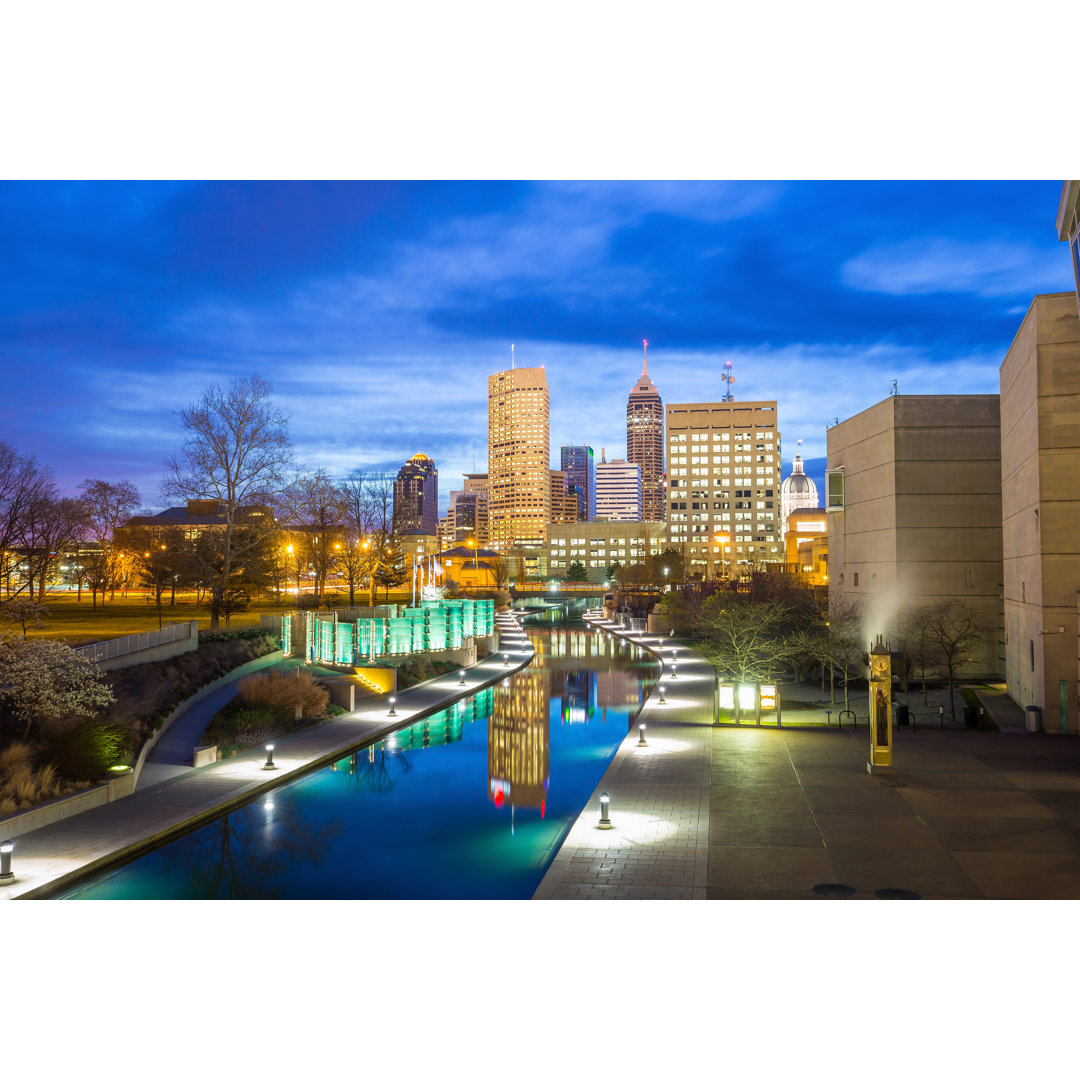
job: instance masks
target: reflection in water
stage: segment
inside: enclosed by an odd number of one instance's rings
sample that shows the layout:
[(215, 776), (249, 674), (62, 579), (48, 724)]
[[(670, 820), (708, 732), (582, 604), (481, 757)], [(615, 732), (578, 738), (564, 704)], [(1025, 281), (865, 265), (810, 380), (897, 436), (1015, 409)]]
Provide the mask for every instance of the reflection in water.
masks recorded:
[(182, 876), (187, 886), (186, 899), (228, 899), (277, 898), (282, 894), (284, 878), (304, 864), (315, 870), (323, 864), (333, 840), (342, 832), (341, 822), (333, 819), (321, 826), (295, 812), (297, 800), (295, 794), (287, 789), (274, 793), (212, 822), (186, 837), (187, 843), (173, 843), (164, 848), (168, 871)]
[(510, 803), (512, 830), (514, 810), (518, 806), (537, 808), (543, 819), (550, 780), (549, 673), (541, 668), (530, 667), (523, 670), (505, 685), (496, 688), (488, 725), (487, 759), (489, 797), (497, 808)]
[(330, 767), (287, 782), (272, 793), (71, 890), (77, 897), (180, 898), (526, 898), (531, 896), (571, 824), (577, 818), (631, 724), (657, 669), (646, 653), (572, 620), (568, 625), (561, 611), (541, 617), (542, 628), (528, 628), (537, 653), (532, 665), (500, 683), (341, 758)]

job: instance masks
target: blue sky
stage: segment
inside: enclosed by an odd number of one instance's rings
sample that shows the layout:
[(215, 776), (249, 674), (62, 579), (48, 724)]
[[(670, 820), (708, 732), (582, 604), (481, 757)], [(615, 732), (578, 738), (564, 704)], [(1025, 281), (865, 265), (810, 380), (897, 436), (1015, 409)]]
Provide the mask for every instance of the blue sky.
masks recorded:
[(439, 466), (441, 505), (466, 471), (486, 469), (486, 377), (509, 365), (512, 342), (519, 366), (545, 365), (550, 386), (552, 464), (562, 443), (586, 442), (614, 457), (625, 455), (625, 400), (641, 369), (641, 339), (649, 339), (649, 370), (665, 402), (716, 400), (724, 362), (733, 361), (737, 399), (777, 399), (786, 476), (800, 437), (809, 472), (821, 480), (827, 426), (885, 398), (896, 378), (901, 393), (998, 392), (997, 369), (1034, 294), (1072, 289), (1067, 250), (1053, 229), (1060, 180), (1026, 182), (268, 183), (1, 183), (0, 193), (0, 354), (6, 381), (0, 438), (48, 463), (69, 492), (85, 477), (132, 480), (149, 506), (158, 506), (161, 462), (182, 437), (176, 411), (209, 386), (255, 370), (272, 382), (302, 463), (342, 475), (354, 467), (395, 470), (416, 451), (430, 454)]

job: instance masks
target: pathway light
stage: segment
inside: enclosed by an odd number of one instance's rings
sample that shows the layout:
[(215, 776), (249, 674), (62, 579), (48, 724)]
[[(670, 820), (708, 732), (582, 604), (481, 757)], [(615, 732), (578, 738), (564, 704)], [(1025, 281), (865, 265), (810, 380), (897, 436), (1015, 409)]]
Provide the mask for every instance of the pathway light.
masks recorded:
[(639, 747), (643, 747), (648, 745), (645, 737), (646, 724), (642, 722), (639, 726), (639, 739), (636, 745)]
[(609, 829), (614, 828), (609, 817), (609, 810), (610, 796), (606, 792), (601, 794), (600, 799), (600, 820), (597, 827), (600, 829)]
[(395, 708), (396, 697), (391, 695), (388, 699), (390, 707), (388, 714), (390, 716), (397, 716)]
[(266, 760), (263, 769), (266, 770), (272, 770), (277, 768), (274, 762), (273, 758), (274, 744), (266, 744)]
[(11, 869), (11, 855), (14, 844), (11, 840), (0, 843), (0, 885), (12, 884), (15, 880), (14, 874)]

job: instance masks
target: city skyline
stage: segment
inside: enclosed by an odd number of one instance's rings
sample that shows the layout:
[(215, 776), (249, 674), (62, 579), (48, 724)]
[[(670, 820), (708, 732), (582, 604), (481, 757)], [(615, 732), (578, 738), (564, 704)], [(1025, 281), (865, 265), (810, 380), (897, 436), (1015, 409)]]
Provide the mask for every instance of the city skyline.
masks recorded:
[(1058, 196), (1058, 181), (841, 183), (7, 183), (0, 185), (0, 230), (10, 268), (0, 308), (0, 345), (8, 378), (3, 430), (8, 443), (50, 465), (67, 493), (88, 475), (130, 479), (148, 507), (160, 507), (161, 462), (182, 437), (176, 413), (210, 385), (256, 370), (273, 384), (301, 462), (340, 476), (354, 468), (394, 472), (417, 451), (431, 456), (446, 479), (440, 515), (458, 475), (484, 468), (487, 436), (484, 380), (510, 364), (546, 368), (551, 392), (551, 468), (558, 469), (558, 446), (586, 444), (625, 456), (625, 395), (641, 371), (641, 340), (649, 339), (653, 376), (664, 400), (717, 400), (724, 362), (734, 363), (736, 399), (778, 399), (789, 443), (800, 437), (807, 474), (822, 484), (826, 426), (884, 399), (896, 378), (900, 393), (994, 392), (997, 371), (1032, 295), (1071, 288), (1069, 257), (1045, 215)]

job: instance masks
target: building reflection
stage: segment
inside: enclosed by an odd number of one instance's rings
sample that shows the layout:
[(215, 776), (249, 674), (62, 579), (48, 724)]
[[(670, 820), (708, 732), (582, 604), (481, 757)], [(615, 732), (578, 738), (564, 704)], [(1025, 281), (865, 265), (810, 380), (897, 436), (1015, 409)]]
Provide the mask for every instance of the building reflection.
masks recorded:
[(523, 806), (538, 809), (543, 818), (550, 779), (549, 689), (549, 672), (539, 666), (526, 668), (495, 688), (488, 725), (488, 796), (497, 808), (510, 804), (512, 829), (514, 808)]

